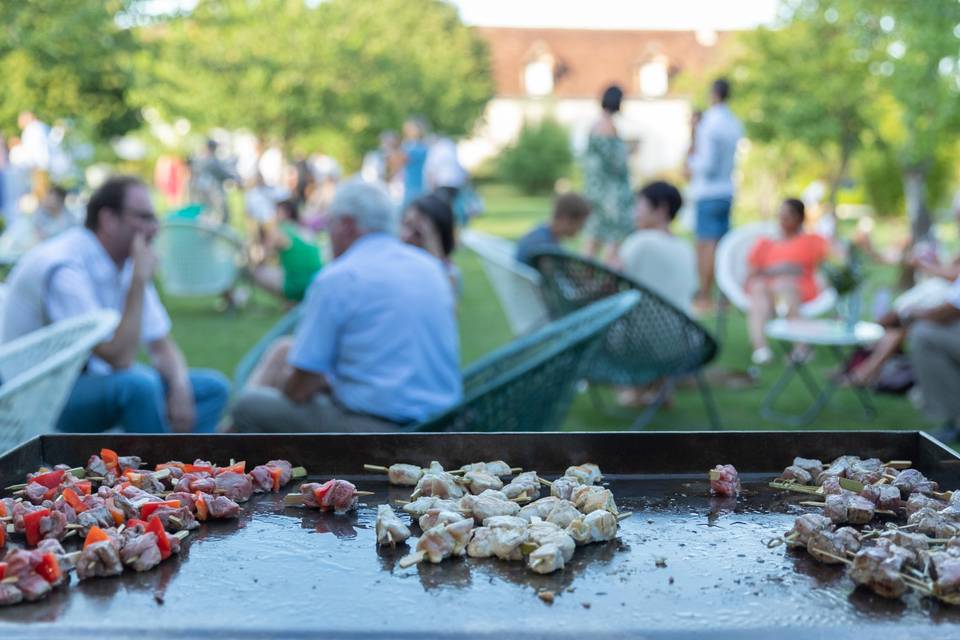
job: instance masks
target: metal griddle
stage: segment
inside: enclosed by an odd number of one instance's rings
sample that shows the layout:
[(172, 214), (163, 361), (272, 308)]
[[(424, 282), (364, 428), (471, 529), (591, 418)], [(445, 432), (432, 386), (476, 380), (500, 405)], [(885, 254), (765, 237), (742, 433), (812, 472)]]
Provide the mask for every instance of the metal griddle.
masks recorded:
[[(141, 456), (151, 464), (172, 459), (246, 459), (250, 465), (281, 457), (308, 468), (313, 478), (343, 477), (376, 494), (365, 499), (357, 513), (341, 516), (282, 507), (282, 494), (254, 497), (238, 522), (207, 523), (189, 537), (181, 554), (150, 572), (70, 584), (42, 602), (0, 608), (0, 638), (304, 638), (309, 637), (488, 638), (863, 638), (880, 632), (884, 638), (960, 637), (960, 610), (912, 596), (891, 602), (853, 588), (842, 569), (819, 565), (803, 554), (763, 544), (791, 527), (800, 498), (772, 491), (765, 485), (797, 455), (828, 460), (842, 454), (914, 460), (914, 466), (949, 488), (960, 487), (960, 457), (920, 432), (871, 432), (575, 433), (153, 436), (41, 436), (0, 457), (0, 487), (15, 483), (42, 463), (81, 465), (102, 446)], [(388, 486), (385, 476), (357, 474), (363, 463), (428, 462), (434, 458), (450, 468), (472, 461), (499, 459), (555, 477), (571, 464), (592, 460), (601, 466), (622, 510), (636, 513), (622, 524), (619, 541), (579, 548), (571, 565), (552, 576), (536, 576), (520, 564), (488, 560), (458, 559), (401, 570), (396, 561), (411, 549), (376, 550), (373, 529), (377, 504), (407, 497), (409, 489)], [(745, 492), (738, 501), (709, 498), (706, 470), (723, 461), (741, 469)], [(557, 594), (552, 606), (537, 598), (540, 589)]]

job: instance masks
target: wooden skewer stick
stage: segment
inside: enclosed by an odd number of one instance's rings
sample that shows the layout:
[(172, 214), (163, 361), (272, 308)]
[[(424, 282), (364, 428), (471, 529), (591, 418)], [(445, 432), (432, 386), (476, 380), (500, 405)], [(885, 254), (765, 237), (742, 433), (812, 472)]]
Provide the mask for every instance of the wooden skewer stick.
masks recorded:
[(768, 484), (771, 488), (807, 494), (822, 495), (822, 488), (791, 482), (772, 481)]
[(912, 461), (908, 460), (892, 460), (883, 464), (882, 466), (895, 469), (906, 469), (912, 467)]
[(396, 499), (394, 501), (395, 504), (402, 505), (410, 504), (412, 502), (408, 500)]
[(170, 517), (169, 515), (169, 521), (182, 528), (184, 523), (183, 522), (180, 518), (171, 515)]
[(422, 562), (426, 557), (426, 553), (423, 551), (419, 551), (405, 556), (399, 560), (398, 565), (402, 568), (406, 568)]
[(63, 537), (64, 540), (68, 538), (72, 537), (78, 534), (77, 530), (74, 529), (67, 532)]
[(820, 507), (825, 507), (827, 503), (823, 502), (805, 501), (800, 501), (799, 504), (803, 506)]
[(932, 496), (937, 499), (942, 500), (949, 501), (952, 497), (953, 491), (948, 491), (946, 492), (932, 492)]
[(353, 495), (356, 496), (368, 496), (375, 495), (375, 492), (369, 491), (364, 491), (356, 490), (358, 491), (354, 491)]
[(62, 556), (62, 559), (70, 564), (74, 564), (78, 560), (82, 553), (80, 550), (75, 552), (69, 553)]
[(0, 580), (0, 584), (13, 584), (19, 581), (19, 577), (17, 576), (12, 576), (2, 579), (4, 580)]
[(74, 530), (83, 528), (83, 525), (75, 523), (71, 523), (64, 526), (68, 530)]
[(553, 487), (553, 482), (546, 480), (543, 478), (538, 477), (538, 481), (545, 486), (549, 487)]
[(190, 535), (189, 531), (185, 530), (181, 530), (173, 534), (172, 535), (182, 541)]
[(629, 518), (633, 515), (633, 512), (623, 512), (617, 515), (616, 514), (616, 519), (619, 521), (617, 522), (625, 520)]
[(384, 466), (376, 465), (364, 464), (363, 467), (366, 470), (371, 471), (384, 472), (388, 472), (389, 468)]

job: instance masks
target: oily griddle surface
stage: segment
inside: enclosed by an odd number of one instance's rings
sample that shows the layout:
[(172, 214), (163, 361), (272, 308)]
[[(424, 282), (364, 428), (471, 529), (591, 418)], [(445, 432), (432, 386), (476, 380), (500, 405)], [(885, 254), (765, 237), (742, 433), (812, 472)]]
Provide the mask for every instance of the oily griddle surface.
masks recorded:
[[(411, 547), (377, 550), (373, 530), (377, 504), (407, 497), (410, 489), (388, 486), (383, 476), (347, 476), (361, 489), (374, 491), (353, 514), (339, 516), (283, 506), (281, 496), (254, 496), (238, 522), (207, 523), (189, 537), (181, 554), (150, 572), (76, 583), (41, 602), (0, 609), (0, 638), (164, 637), (257, 638), (280, 637), (681, 637), (685, 638), (864, 637), (864, 632), (883, 632), (885, 638), (949, 637), (960, 632), (960, 611), (909, 595), (902, 601), (888, 601), (854, 588), (842, 569), (816, 564), (804, 554), (766, 546), (765, 541), (786, 531), (798, 512), (800, 496), (787, 496), (766, 487), (770, 474), (749, 474), (739, 500), (710, 498), (704, 476), (611, 476), (609, 484), (622, 510), (635, 512), (623, 524), (617, 541), (580, 548), (566, 570), (545, 577), (531, 573), (522, 564), (460, 558), (401, 570), (396, 563)], [(542, 589), (556, 593), (552, 606), (536, 597)]]

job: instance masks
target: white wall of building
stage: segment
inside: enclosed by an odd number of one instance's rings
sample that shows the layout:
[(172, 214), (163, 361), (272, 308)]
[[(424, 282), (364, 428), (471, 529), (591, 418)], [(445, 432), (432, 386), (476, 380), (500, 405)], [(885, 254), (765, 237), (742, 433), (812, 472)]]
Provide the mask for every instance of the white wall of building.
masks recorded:
[[(601, 112), (596, 99), (549, 99), (495, 98), (488, 103), (482, 123), (471, 138), (462, 140), (459, 147), (460, 157), (465, 166), (472, 169), (494, 156), (517, 138), (525, 120), (536, 121), (549, 114), (570, 130), (572, 147), (577, 155), (585, 148), (589, 131)], [(681, 167), (685, 160), (690, 141), (690, 104), (684, 99), (625, 99), (616, 122), (622, 137), (632, 144), (631, 167), (634, 181), (638, 182), (653, 175)]]

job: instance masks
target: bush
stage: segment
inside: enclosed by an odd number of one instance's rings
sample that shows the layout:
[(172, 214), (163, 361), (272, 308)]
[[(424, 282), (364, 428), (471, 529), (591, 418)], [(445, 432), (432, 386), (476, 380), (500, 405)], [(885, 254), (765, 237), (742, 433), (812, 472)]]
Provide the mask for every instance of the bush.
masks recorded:
[(500, 176), (507, 182), (527, 193), (538, 193), (552, 190), (555, 184), (560, 178), (569, 177), (573, 161), (568, 132), (560, 123), (551, 119), (544, 119), (538, 123), (525, 123), (516, 142), (502, 152), (498, 163)]

